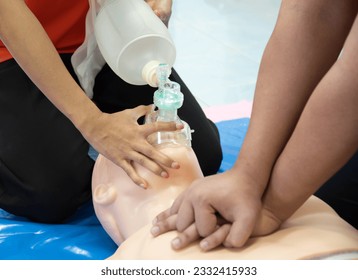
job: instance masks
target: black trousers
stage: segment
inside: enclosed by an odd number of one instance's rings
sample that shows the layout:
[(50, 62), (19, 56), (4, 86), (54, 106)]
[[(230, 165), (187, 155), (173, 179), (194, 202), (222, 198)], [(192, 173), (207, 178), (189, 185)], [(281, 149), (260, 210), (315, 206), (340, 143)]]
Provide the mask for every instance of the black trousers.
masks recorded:
[(357, 229), (358, 229), (358, 151), (348, 162), (343, 168), (342, 168), (333, 176), (317, 191), (315, 195), (320, 198), (332, 207), (340, 216)]
[[(26, 217), (35, 221), (49, 223), (61, 222), (74, 213), (79, 206), (91, 198), (91, 179), (94, 162), (88, 155), (89, 145), (74, 126), (42, 93), (31, 81), (13, 59), (0, 64), (0, 208), (14, 214)], [(171, 79), (180, 83), (184, 97), (184, 104), (177, 114), (189, 124), (194, 131), (192, 145), (205, 175), (216, 173), (221, 163), (222, 157), (218, 132), (216, 126), (206, 118), (200, 106), (174, 70)], [(154, 89), (148, 86), (135, 86), (127, 84), (114, 74), (106, 65), (96, 77), (93, 100), (102, 111), (110, 113), (144, 104), (152, 104)], [(62, 59), (71, 73), (75, 77), (70, 61), (70, 55), (61, 55)]]

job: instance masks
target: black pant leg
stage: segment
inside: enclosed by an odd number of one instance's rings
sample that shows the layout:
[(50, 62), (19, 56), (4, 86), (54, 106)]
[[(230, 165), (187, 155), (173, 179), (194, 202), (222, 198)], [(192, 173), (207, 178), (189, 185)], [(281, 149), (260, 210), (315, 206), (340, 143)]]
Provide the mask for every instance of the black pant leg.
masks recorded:
[[(182, 107), (177, 111), (180, 118), (188, 123), (191, 128), (195, 131), (192, 136), (192, 147), (195, 152), (204, 175), (208, 175), (215, 174), (218, 170), (220, 166), (222, 158), (222, 153), (219, 135), (217, 128), (214, 123), (207, 119), (202, 109), (195, 98), (185, 84), (181, 79), (174, 69), (169, 79), (179, 83), (184, 97), (184, 102)], [(127, 83), (120, 78), (106, 65), (105, 65), (101, 72), (97, 75), (94, 88), (94, 101), (101, 110), (105, 112), (111, 113), (134, 107), (141, 105), (146, 105), (153, 104), (153, 96), (156, 89), (146, 85), (142, 86), (135, 86)]]
[(344, 166), (333, 176), (317, 191), (315, 195), (320, 198), (328, 204), (344, 219), (356, 228), (358, 229), (358, 151), (348, 162), (345, 166)]
[[(81, 204), (90, 199), (91, 195), (91, 176), (94, 162), (88, 156), (88, 144), (71, 122), (54, 106), (30, 80), (13, 59), (0, 64), (0, 208), (14, 214), (23, 216), (41, 222), (60, 222), (72, 214)], [(63, 57), (66, 65), (70, 68), (70, 54)]]

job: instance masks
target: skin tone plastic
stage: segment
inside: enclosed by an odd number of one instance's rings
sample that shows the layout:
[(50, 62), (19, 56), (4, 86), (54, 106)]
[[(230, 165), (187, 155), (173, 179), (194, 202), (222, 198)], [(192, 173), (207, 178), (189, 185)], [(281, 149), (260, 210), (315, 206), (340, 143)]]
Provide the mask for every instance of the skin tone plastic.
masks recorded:
[(171, 241), (179, 234), (175, 231), (171, 231), (154, 238), (150, 233), (151, 224), (146, 225), (126, 240), (109, 259), (113, 260), (118, 259), (138, 259), (147, 260), (151, 259), (216, 260), (250, 260), (257, 259), (261, 260), (266, 259), (286, 260), (295, 259), (358, 259), (358, 236), (357, 231), (343, 220), (326, 204), (316, 197), (312, 196), (291, 218), (284, 222), (279, 230), (272, 234), (260, 237), (250, 238), (245, 246), (241, 248), (226, 248), (221, 246), (214, 250), (204, 252), (198, 245), (198, 240), (181, 250), (174, 250), (171, 245)]
[(92, 180), (92, 188), (94, 208), (101, 223), (107, 232), (118, 245), (154, 218), (156, 214), (170, 206), (178, 195), (189, 185), (196, 179), (204, 177), (202, 173), (194, 152), (190, 147), (166, 144), (160, 148), (160, 151), (181, 163), (181, 169), (174, 169), (169, 171), (169, 178), (164, 178), (151, 173), (140, 165), (135, 164), (136, 171), (149, 183), (146, 189), (138, 187), (126, 174), (123, 170), (101, 155), (97, 159), (95, 165)]
[[(187, 147), (178, 147), (168, 146), (160, 150), (181, 163), (181, 169), (172, 171), (168, 179), (164, 179), (149, 172), (140, 166), (136, 166), (138, 173), (150, 183), (147, 189), (140, 188), (133, 183), (123, 170), (101, 155), (97, 159), (93, 175), (93, 202), (97, 216), (107, 232), (120, 247), (109, 259), (299, 259), (322, 258), (332, 256), (337, 258), (340, 254), (358, 252), (358, 236), (356, 230), (344, 221), (327, 205), (319, 199), (313, 196), (289, 219), (281, 226), (280, 230), (268, 236), (251, 238), (245, 247), (238, 249), (229, 249), (222, 246), (213, 251), (205, 252), (198, 246), (198, 241), (191, 243), (187, 248), (178, 251), (173, 249), (171, 241), (179, 234), (174, 230), (154, 238), (150, 232), (152, 226), (151, 222), (157, 213), (168, 207), (178, 195), (183, 192), (192, 181), (202, 178), (202, 174), (193, 151)], [(342, 258), (350, 258), (352, 255), (347, 255)]]

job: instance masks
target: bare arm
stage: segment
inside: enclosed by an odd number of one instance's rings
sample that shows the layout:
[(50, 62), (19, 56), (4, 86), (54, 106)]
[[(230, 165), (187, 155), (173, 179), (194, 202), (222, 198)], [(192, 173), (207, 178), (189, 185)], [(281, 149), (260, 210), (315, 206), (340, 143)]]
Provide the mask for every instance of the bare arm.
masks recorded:
[(239, 172), (244, 172), (257, 179), (257, 184), (263, 192), (267, 184), (273, 165), (286, 144), (299, 118), (308, 99), (319, 82), (336, 60), (340, 52), (355, 17), (354, 1), (327, 1), (323, 0), (305, 1), (287, 0), (282, 2), (276, 26), (265, 50), (261, 63), (256, 87), (252, 114), (248, 131), (238, 159), (234, 167)]
[(137, 119), (150, 111), (149, 107), (139, 107), (133, 110), (128, 110), (111, 115), (102, 113), (87, 97), (71, 76), (63, 64), (53, 44), (39, 22), (22, 0), (0, 0), (0, 38), (29, 77), (41, 90), (46, 96), (63, 114), (67, 116), (89, 142), (101, 153), (123, 168), (137, 184), (145, 186), (146, 182), (138, 176), (132, 166), (131, 161), (137, 162), (159, 175), (166, 176), (166, 172), (162, 166), (166, 167), (177, 166), (172, 160), (157, 151), (146, 140), (147, 136), (157, 130), (176, 130), (175, 123), (138, 126)]
[[(233, 224), (225, 240), (227, 246), (239, 247), (243, 245), (252, 232), (258, 210), (248, 205), (261, 205), (247, 198), (247, 194), (259, 201), (269, 183), (273, 168), (289, 140), (306, 105), (316, 86), (334, 64), (340, 53), (357, 13), (357, 2), (353, 0), (338, 1), (328, 1), (322, 0), (306, 1), (286, 0), (282, 2), (276, 26), (265, 50), (261, 64), (255, 92), (253, 110), (248, 131), (237, 161), (230, 173), (237, 178), (235, 187), (246, 199), (236, 198), (236, 203), (222, 208), (222, 204), (227, 204), (212, 199), (210, 202), (211, 214), (215, 208), (227, 220)], [(265, 234), (278, 226), (279, 220), (272, 215), (270, 219), (273, 223), (266, 224), (264, 229), (255, 233)], [(201, 199), (205, 194), (201, 193), (190, 200)], [(200, 234), (200, 223), (195, 215), (196, 224)], [(241, 203), (240, 215), (236, 212)], [(228, 189), (228, 197), (234, 192)], [(297, 154), (303, 151), (294, 148)], [(246, 186), (242, 186), (242, 182), (248, 182)], [(280, 176), (286, 172), (279, 171)], [(184, 222), (178, 221), (179, 226)], [(183, 230), (183, 226), (177, 229)], [(216, 240), (219, 238), (216, 232)], [(215, 198), (212, 192), (211, 197)], [(246, 176), (246, 180), (241, 179)]]
[(99, 118), (100, 112), (95, 105), (88, 101), (80, 87), (78, 86), (64, 66), (56, 50), (42, 26), (31, 12), (23, 1), (16, 0), (14, 1), (0, 1), (0, 37), (17, 61), (27, 74), (34, 82), (58, 108), (78, 126), (81, 126), (86, 121), (87, 115), (92, 115)]
[(358, 78), (357, 61), (358, 43), (358, 20), (356, 20), (349, 35), (342, 55), (315, 90), (304, 111), (293, 134), (277, 162), (274, 168), (268, 189), (264, 197), (264, 207), (282, 221), (286, 219), (304, 203), (308, 197), (314, 193), (318, 188), (345, 164), (358, 148)]

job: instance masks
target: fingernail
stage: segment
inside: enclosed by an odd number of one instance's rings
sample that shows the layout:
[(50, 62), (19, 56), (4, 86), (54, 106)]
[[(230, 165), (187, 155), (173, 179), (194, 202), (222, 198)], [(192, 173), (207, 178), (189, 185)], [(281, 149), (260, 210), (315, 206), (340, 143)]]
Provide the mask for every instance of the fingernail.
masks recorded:
[(159, 233), (159, 227), (157, 226), (155, 226), (151, 228), (151, 231), (152, 235), (157, 236)]
[(177, 122), (176, 127), (177, 129), (181, 129), (184, 128), (183, 124), (178, 124)]
[(209, 243), (205, 240), (204, 240), (200, 242), (200, 246), (202, 250), (207, 251), (209, 248)]
[(163, 171), (161, 173), (161, 177), (166, 178), (170, 177), (169, 176), (167, 172)]
[(138, 185), (144, 189), (148, 188), (147, 187), (146, 184), (142, 183), (140, 183), (142, 184)]
[(179, 238), (175, 238), (171, 243), (173, 248), (175, 249), (179, 249), (181, 244), (181, 240)]
[(178, 162), (173, 162), (171, 165), (172, 168), (176, 169), (180, 168), (180, 166)]

